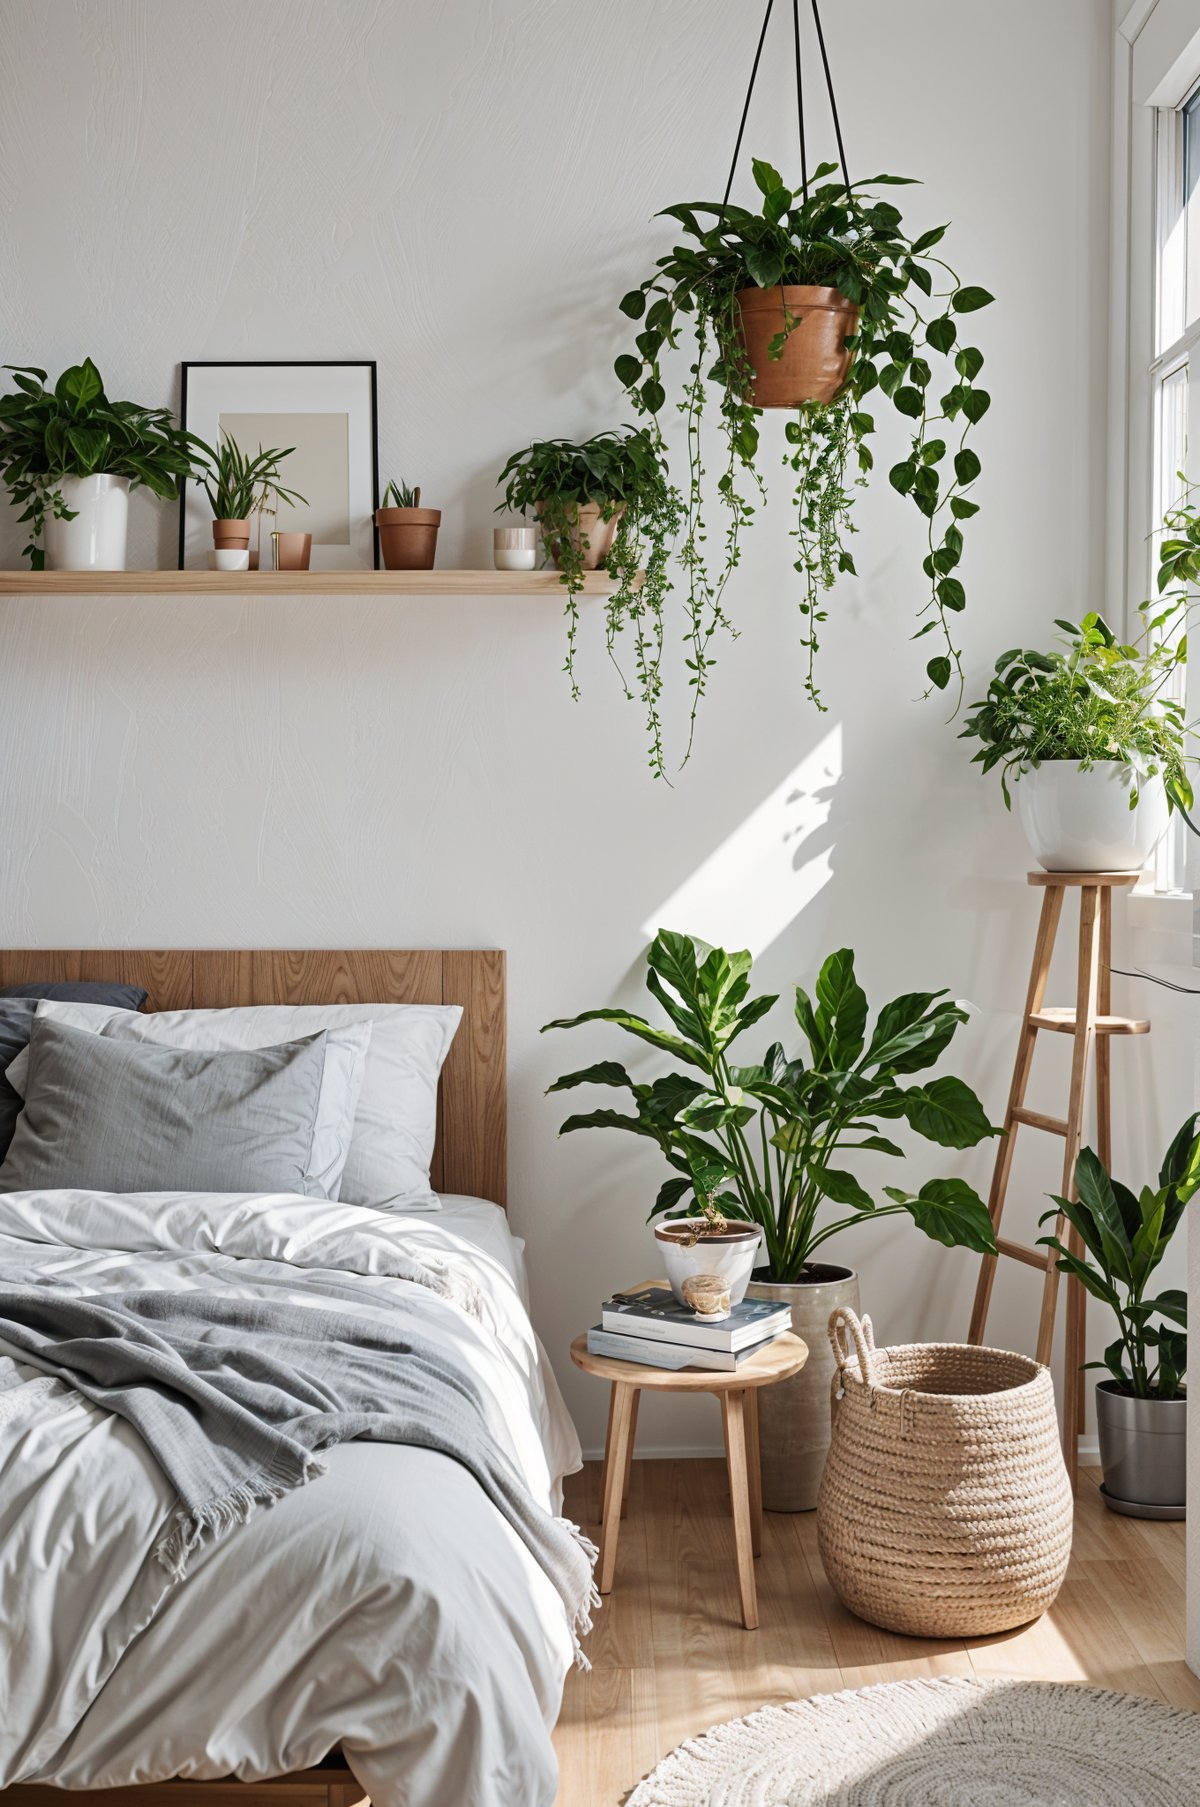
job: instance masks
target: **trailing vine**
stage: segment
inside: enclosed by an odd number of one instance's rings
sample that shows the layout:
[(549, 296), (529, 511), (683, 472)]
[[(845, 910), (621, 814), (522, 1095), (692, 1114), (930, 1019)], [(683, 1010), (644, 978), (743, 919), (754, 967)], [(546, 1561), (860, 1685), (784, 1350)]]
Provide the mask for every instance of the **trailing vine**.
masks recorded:
[[(646, 428), (608, 431), (579, 444), (564, 439), (535, 442), (509, 459), (497, 480), (505, 489), (500, 509), (538, 515), (547, 554), (557, 564), (566, 594), (567, 650), (564, 667), (574, 700), (581, 696), (575, 668), (579, 620), (578, 597), (582, 591), (591, 541), (580, 511), (590, 505), (598, 506), (600, 523), (616, 522), (613, 543), (602, 565), (616, 582), (605, 608), (605, 646), (628, 700), (640, 699), (645, 713), (651, 772), (666, 778), (663, 726), (660, 709), (665, 628), (664, 607), (671, 591), (670, 554), (684, 521), (682, 498), (670, 482), (655, 438)], [(633, 681), (625, 676), (619, 657), (621, 635), (629, 629), (633, 648)]]
[[(660, 416), (667, 399), (662, 366), (665, 353), (679, 351), (683, 331), (693, 332), (697, 351), (678, 406), (686, 424), (688, 469), (680, 560), (687, 578), (692, 677), (696, 699), (704, 692), (713, 634), (734, 629), (724, 607), (725, 584), (740, 558), (740, 536), (765, 492), (759, 465), (761, 410), (749, 399), (753, 374), (743, 339), (738, 290), (806, 284), (835, 289), (860, 311), (857, 330), (845, 340), (852, 357), (845, 383), (830, 403), (807, 402), (786, 425), (787, 461), (795, 477), (797, 571), (801, 577), (807, 693), (822, 708), (816, 670), (820, 625), (828, 618), (823, 598), (841, 574), (855, 575), (850, 549), (853, 491), (870, 477), (876, 422), (864, 403), (876, 388), (910, 426), (909, 450), (887, 472), (893, 488), (909, 497), (925, 523), (927, 595), (914, 639), (937, 633), (942, 644), (925, 665), (930, 689), (943, 691), (963, 674), (951, 622), (967, 600), (958, 570), (963, 550), (961, 523), (978, 511), (966, 493), (982, 468), (967, 435), (987, 411), (991, 396), (976, 382), (985, 360), (978, 348), (959, 341), (960, 321), (993, 300), (987, 290), (963, 285), (951, 267), (932, 253), (947, 231), (944, 225), (910, 238), (898, 208), (871, 191), (908, 181), (888, 174), (850, 185), (826, 162), (795, 192), (769, 164), (756, 159), (752, 170), (762, 198), (759, 213), (729, 203), (701, 202), (669, 206), (662, 213), (683, 228), (683, 240), (657, 261), (655, 272), (619, 303), (626, 316), (643, 322), (634, 348), (616, 359), (616, 373), (663, 451)], [(708, 390), (715, 391), (725, 454), (716, 489), (726, 517), (721, 554), (710, 556), (701, 429)], [(797, 323), (781, 307), (781, 327), (767, 354), (777, 360)], [(945, 359), (953, 379), (939, 395), (931, 359)]]

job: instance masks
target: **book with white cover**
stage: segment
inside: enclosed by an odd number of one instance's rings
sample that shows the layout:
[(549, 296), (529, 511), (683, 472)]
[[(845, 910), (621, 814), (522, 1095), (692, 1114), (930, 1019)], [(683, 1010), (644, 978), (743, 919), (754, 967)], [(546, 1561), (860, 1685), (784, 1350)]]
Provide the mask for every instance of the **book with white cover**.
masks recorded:
[(790, 1306), (773, 1301), (745, 1300), (731, 1308), (729, 1316), (713, 1321), (679, 1304), (668, 1286), (648, 1286), (619, 1295), (603, 1304), (602, 1321), (603, 1330), (719, 1351), (735, 1352), (791, 1328)]
[(736, 1352), (684, 1345), (606, 1330), (600, 1325), (589, 1330), (587, 1337), (588, 1353), (670, 1370), (695, 1369), (724, 1372), (733, 1372), (764, 1344), (775, 1340), (774, 1334)]

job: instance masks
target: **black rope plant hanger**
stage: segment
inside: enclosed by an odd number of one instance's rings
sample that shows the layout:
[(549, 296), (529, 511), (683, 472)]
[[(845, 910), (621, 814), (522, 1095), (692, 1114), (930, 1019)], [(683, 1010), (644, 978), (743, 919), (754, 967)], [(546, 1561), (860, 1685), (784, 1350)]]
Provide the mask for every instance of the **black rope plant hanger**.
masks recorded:
[[(993, 300), (984, 288), (966, 286), (936, 253), (945, 225), (910, 236), (898, 208), (875, 191), (911, 180), (886, 174), (852, 184), (817, 0), (810, 3), (838, 157), (810, 170), (805, 121), (800, 0), (791, 1), (801, 181), (794, 190), (768, 162), (752, 160), (758, 208), (737, 206), (730, 199), (775, 0), (767, 0), (723, 198), (664, 207), (683, 235), (650, 276), (622, 298), (621, 311), (642, 323), (633, 350), (616, 359), (616, 373), (666, 456), (659, 417), (669, 401), (662, 369), (670, 353), (680, 353), (687, 373), (676, 406), (684, 421), (687, 449), (678, 556), (686, 583), (688, 664), (693, 695), (685, 764), (720, 629), (738, 633), (726, 606), (727, 582), (740, 559), (741, 535), (764, 496), (760, 428), (764, 410), (786, 410), (784, 464), (792, 473), (806, 694), (818, 709), (825, 709), (817, 677), (820, 626), (827, 620), (825, 596), (840, 574), (854, 575), (852, 502), (873, 469), (874, 407), (889, 400), (910, 434), (908, 450), (887, 472), (892, 488), (909, 497), (924, 522), (926, 545), (918, 638), (933, 634), (937, 646), (925, 664), (928, 694), (963, 684), (952, 620), (967, 601), (960, 576), (964, 522), (978, 511), (967, 491), (981, 472), (968, 435), (991, 401), (977, 382), (984, 356), (959, 334), (964, 318)], [(633, 614), (642, 692), (650, 713), (653, 769), (663, 772), (658, 713), (664, 584)], [(704, 416), (715, 406), (722, 453), (713, 475), (724, 531), (714, 553), (708, 528)], [(648, 614), (658, 653), (645, 658)]]

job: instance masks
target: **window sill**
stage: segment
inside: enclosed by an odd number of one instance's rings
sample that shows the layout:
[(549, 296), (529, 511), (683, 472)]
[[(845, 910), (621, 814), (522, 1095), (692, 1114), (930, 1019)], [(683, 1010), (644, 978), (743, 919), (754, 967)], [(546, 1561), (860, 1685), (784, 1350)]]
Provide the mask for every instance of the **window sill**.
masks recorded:
[(1193, 895), (1187, 892), (1156, 892), (1149, 885), (1137, 887), (1128, 894), (1126, 920), (1129, 933), (1128, 946), (1132, 965), (1167, 976), (1185, 975), (1195, 983), (1197, 970), (1193, 963)]

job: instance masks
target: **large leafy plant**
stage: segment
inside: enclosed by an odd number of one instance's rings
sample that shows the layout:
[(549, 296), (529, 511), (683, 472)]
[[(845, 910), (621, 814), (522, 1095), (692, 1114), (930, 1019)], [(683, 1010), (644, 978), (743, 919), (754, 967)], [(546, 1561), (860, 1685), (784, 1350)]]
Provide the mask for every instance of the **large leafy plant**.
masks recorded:
[[(990, 397), (976, 382), (984, 361), (978, 348), (959, 339), (962, 319), (993, 300), (984, 288), (965, 286), (935, 252), (946, 229), (943, 225), (910, 237), (898, 208), (870, 191), (907, 180), (887, 175), (848, 185), (825, 163), (796, 191), (769, 164), (756, 159), (753, 173), (762, 198), (758, 213), (729, 203), (691, 202), (662, 210), (684, 230), (681, 239), (619, 304), (627, 316), (644, 321), (632, 352), (621, 354), (614, 367), (637, 407), (656, 420), (666, 403), (663, 355), (683, 349), (689, 368), (678, 408), (686, 423), (689, 470), (681, 560), (688, 575), (690, 626), (698, 689), (703, 688), (712, 634), (729, 624), (723, 601), (726, 580), (739, 559), (740, 536), (765, 488), (760, 472), (760, 412), (748, 398), (751, 373), (741, 336), (738, 290), (810, 283), (834, 288), (862, 310), (848, 380), (832, 402), (802, 405), (787, 422), (785, 462), (794, 473), (796, 567), (801, 579), (809, 696), (822, 708), (815, 672), (819, 628), (827, 614), (822, 598), (840, 574), (855, 572), (849, 546), (853, 493), (873, 467), (874, 392), (891, 403), (911, 431), (909, 450), (888, 472), (892, 487), (910, 498), (925, 522), (928, 593), (918, 637), (936, 631), (942, 645), (925, 666), (931, 685), (942, 691), (962, 668), (950, 621), (966, 604), (958, 569), (963, 547), (961, 523), (978, 511), (966, 492), (981, 470), (967, 436), (989, 407)], [(707, 560), (702, 418), (710, 392), (714, 394), (724, 443), (717, 486), (726, 517), (722, 557), (713, 569)], [(790, 320), (771, 345), (772, 356), (781, 355)], [(934, 379), (938, 360), (950, 365), (948, 381)]]
[(1064, 632), (1062, 649), (1048, 652), (1014, 649), (1001, 654), (985, 697), (974, 705), (960, 736), (981, 742), (972, 760), (987, 772), (999, 766), (1005, 804), (1011, 808), (1010, 778), (1015, 781), (1044, 760), (1078, 760), (1086, 769), (1098, 761), (1115, 761), (1132, 767), (1136, 779), (1130, 788), (1130, 807), (1136, 807), (1141, 787), (1155, 778), (1162, 781), (1170, 806), (1187, 814), (1193, 806), (1193, 790), (1187, 771), (1190, 730), (1183, 705), (1167, 688), (1173, 675), (1186, 662), (1186, 636), (1174, 641), (1154, 637), (1165, 617), (1149, 624), (1141, 646), (1120, 642), (1102, 618), (1093, 611), (1077, 625), (1065, 620), (1055, 623)]
[(1084, 1254), (1075, 1254), (1055, 1233), (1039, 1240), (1057, 1254), (1059, 1269), (1076, 1278), (1089, 1292), (1112, 1310), (1119, 1326), (1119, 1336), (1106, 1348), (1103, 1361), (1085, 1365), (1106, 1369), (1122, 1393), (1141, 1398), (1178, 1398), (1186, 1372), (1187, 1296), (1174, 1288), (1152, 1295), (1150, 1283), (1189, 1202), (1200, 1186), (1200, 1136), (1195, 1132), (1199, 1113), (1192, 1113), (1175, 1136), (1163, 1161), (1156, 1188), (1145, 1185), (1138, 1196), (1110, 1176), (1092, 1149), (1082, 1150), (1075, 1168), (1076, 1200), (1056, 1198), (1054, 1208), (1042, 1217), (1043, 1224), (1061, 1214), (1081, 1238)]
[(74, 519), (61, 494), (61, 479), (106, 473), (128, 478), (133, 486), (143, 484), (163, 500), (176, 500), (192, 465), (187, 436), (176, 426), (170, 411), (126, 401), (109, 401), (95, 363), (89, 358), (64, 371), (52, 389), (45, 371), (35, 367), (3, 366), (12, 373), (16, 390), (0, 397), (0, 463), (13, 505), (23, 508), (18, 520), (29, 526), (29, 541), (23, 550), (35, 570), (43, 569), (45, 556), (41, 541), (47, 512), (57, 518)]
[(669, 479), (656, 440), (646, 429), (605, 430), (580, 444), (563, 439), (536, 441), (510, 458), (498, 478), (505, 495), (497, 510), (538, 514), (546, 544), (558, 563), (567, 597), (568, 646), (565, 667), (575, 699), (580, 693), (575, 673), (579, 595), (583, 588), (584, 556), (590, 545), (579, 509), (590, 504), (598, 505), (604, 522), (619, 516), (614, 542), (604, 565), (617, 582), (606, 607), (606, 645), (628, 698), (635, 694), (617, 659), (617, 639), (628, 625), (633, 633), (636, 690), (646, 711), (650, 766), (656, 775), (666, 776), (660, 705), (665, 634), (664, 605), (672, 587), (668, 574), (669, 554), (681, 522), (681, 500)]
[(689, 1068), (643, 1083), (609, 1059), (563, 1076), (548, 1089), (555, 1092), (586, 1085), (612, 1086), (631, 1094), (631, 1112), (603, 1108), (568, 1117), (560, 1133), (611, 1126), (655, 1142), (674, 1173), (660, 1188), (651, 1216), (689, 1204), (761, 1226), (772, 1280), (801, 1281), (817, 1249), (839, 1231), (887, 1216), (908, 1214), (930, 1238), (994, 1254), (996, 1246), (988, 1212), (976, 1193), (959, 1178), (931, 1179), (917, 1190), (885, 1186), (888, 1203), (879, 1205), (841, 1159), (862, 1150), (899, 1158), (903, 1151), (879, 1131), (879, 1123), (903, 1118), (917, 1134), (945, 1148), (966, 1149), (994, 1133), (975, 1094), (962, 1080), (948, 1074), (909, 1085), (899, 1082), (934, 1065), (966, 1015), (944, 992), (904, 994), (883, 1007), (869, 1028), (867, 998), (856, 980), (852, 952), (842, 949), (823, 962), (813, 998), (797, 986), (794, 1010), (809, 1053), (791, 1058), (776, 1041), (756, 1064), (737, 1065), (732, 1044), (779, 1000), (773, 995), (750, 996), (751, 958), (663, 930), (656, 936), (648, 955), (647, 987), (673, 1025), (666, 1030), (625, 1009), (597, 1009), (546, 1025), (548, 1030), (607, 1020)]

